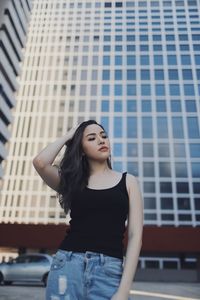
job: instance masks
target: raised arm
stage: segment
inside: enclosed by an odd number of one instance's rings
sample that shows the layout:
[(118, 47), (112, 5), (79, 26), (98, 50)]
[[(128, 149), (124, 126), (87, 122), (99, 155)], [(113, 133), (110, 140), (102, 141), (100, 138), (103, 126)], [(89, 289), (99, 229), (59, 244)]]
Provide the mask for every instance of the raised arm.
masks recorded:
[(57, 167), (52, 165), (56, 157), (66, 142), (72, 138), (74, 134), (77, 127), (71, 129), (63, 136), (59, 138), (55, 141), (46, 146), (33, 160), (33, 165), (37, 172), (47, 185), (53, 189), (57, 191), (59, 185), (60, 179), (60, 178)]

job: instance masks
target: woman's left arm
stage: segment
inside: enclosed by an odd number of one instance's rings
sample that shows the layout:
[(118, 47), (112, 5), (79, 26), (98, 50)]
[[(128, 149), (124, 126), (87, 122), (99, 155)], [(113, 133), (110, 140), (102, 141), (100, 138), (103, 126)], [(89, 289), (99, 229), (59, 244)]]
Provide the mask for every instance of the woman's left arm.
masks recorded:
[(127, 300), (129, 296), (129, 292), (134, 278), (137, 266), (142, 243), (143, 218), (143, 203), (139, 185), (137, 178), (127, 173), (126, 185), (127, 183), (127, 188), (129, 196), (129, 204), (128, 227), (128, 242), (125, 261), (124, 268), (120, 284), (117, 292), (110, 300)]

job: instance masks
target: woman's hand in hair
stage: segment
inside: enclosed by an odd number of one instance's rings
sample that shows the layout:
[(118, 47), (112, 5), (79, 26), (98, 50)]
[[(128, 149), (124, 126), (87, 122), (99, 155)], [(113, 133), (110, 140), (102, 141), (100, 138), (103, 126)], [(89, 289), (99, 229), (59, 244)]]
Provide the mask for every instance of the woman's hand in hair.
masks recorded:
[(66, 135), (67, 138), (66, 143), (67, 141), (72, 139), (77, 129), (80, 125), (80, 122), (79, 124), (69, 129), (69, 130)]

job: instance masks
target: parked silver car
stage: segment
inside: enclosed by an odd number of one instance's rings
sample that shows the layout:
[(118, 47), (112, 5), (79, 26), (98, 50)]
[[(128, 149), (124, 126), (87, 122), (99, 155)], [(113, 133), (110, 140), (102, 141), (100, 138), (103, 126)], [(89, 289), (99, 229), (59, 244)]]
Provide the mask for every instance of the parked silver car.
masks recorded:
[(52, 256), (45, 254), (40, 254), (34, 253), (32, 254), (27, 254), (21, 255), (7, 263), (1, 263), (0, 266), (0, 283), (4, 283), (5, 285), (9, 285), (13, 282), (15, 281), (19, 282), (20, 281), (43, 282), (46, 287), (46, 285), (47, 279), (51, 264), (52, 260)]

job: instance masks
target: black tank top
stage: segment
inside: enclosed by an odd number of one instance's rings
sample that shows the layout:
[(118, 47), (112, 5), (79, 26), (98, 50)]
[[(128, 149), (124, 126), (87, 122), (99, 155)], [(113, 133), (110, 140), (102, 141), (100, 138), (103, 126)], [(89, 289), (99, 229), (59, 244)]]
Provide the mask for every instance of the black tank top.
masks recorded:
[(125, 222), (127, 218), (129, 205), (128, 195), (126, 187), (126, 173), (123, 173), (120, 181), (114, 186), (110, 188), (98, 190), (85, 187), (84, 190), (75, 192), (73, 196), (70, 215), (71, 218), (70, 223), (70, 230), (65, 237), (59, 248), (64, 250), (78, 252), (92, 251), (114, 257), (121, 258), (123, 257), (123, 240), (125, 229)]

